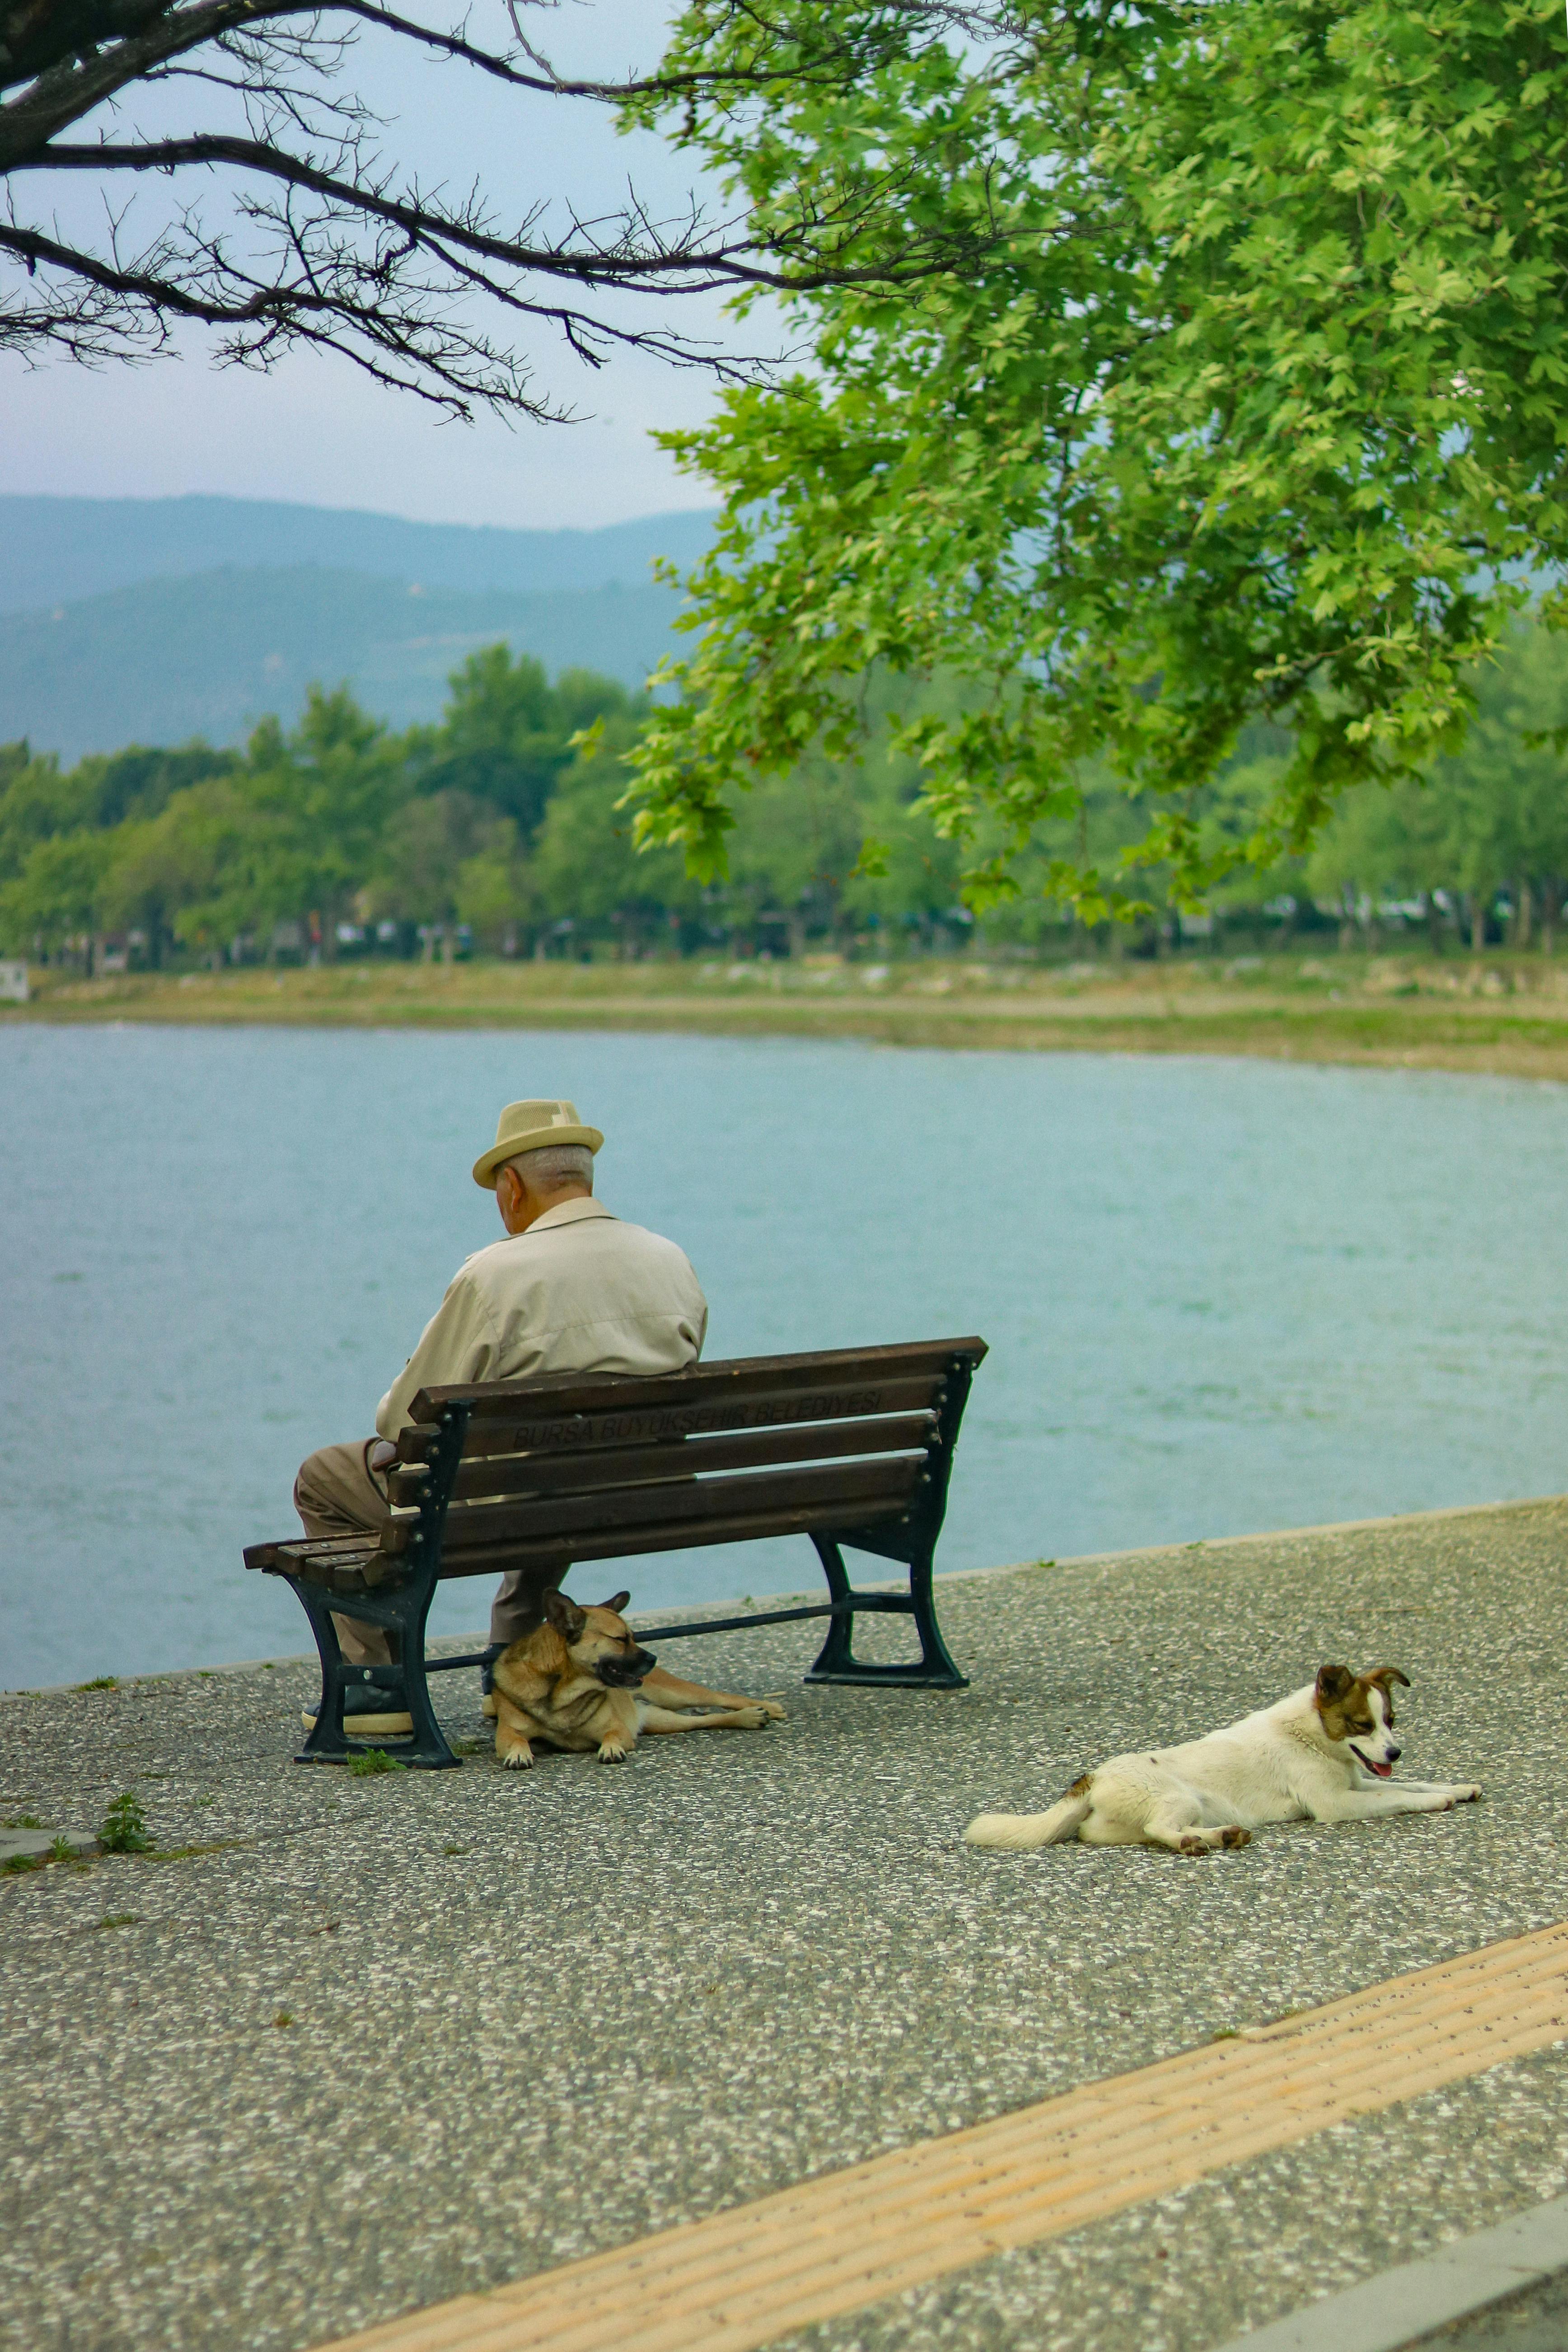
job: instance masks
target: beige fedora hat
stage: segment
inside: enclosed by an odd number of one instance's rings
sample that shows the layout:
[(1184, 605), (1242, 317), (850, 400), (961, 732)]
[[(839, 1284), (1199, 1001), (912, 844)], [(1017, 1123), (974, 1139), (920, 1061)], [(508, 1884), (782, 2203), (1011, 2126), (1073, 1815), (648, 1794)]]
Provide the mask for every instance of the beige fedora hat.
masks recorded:
[(508, 1104), (500, 1114), (495, 1144), (475, 1162), (472, 1172), (477, 1185), (494, 1191), (500, 1166), (521, 1153), (552, 1145), (580, 1145), (596, 1154), (605, 1140), (601, 1131), (582, 1122), (574, 1104), (565, 1099), (528, 1099)]

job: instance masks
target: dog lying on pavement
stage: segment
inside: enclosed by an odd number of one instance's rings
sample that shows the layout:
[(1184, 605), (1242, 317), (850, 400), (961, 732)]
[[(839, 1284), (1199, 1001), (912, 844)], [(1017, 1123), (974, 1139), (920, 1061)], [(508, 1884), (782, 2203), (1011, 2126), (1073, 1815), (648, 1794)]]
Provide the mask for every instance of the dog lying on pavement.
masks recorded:
[(1100, 1845), (1150, 1843), (1191, 1855), (1245, 1845), (1258, 1825), (1299, 1819), (1338, 1822), (1447, 1809), (1481, 1795), (1477, 1785), (1414, 1782), (1387, 1786), (1401, 1749), (1393, 1740), (1392, 1685), (1410, 1686), (1406, 1675), (1390, 1666), (1355, 1676), (1342, 1664), (1324, 1664), (1314, 1681), (1276, 1704), (1193, 1742), (1149, 1752), (1117, 1756), (1075, 1781), (1053, 1807), (1037, 1815), (981, 1814), (965, 1830), (965, 1842), (981, 1847), (1024, 1850), (1071, 1840)]
[(704, 1728), (756, 1728), (784, 1715), (778, 1704), (716, 1691), (670, 1676), (639, 1646), (621, 1613), (631, 1596), (624, 1591), (602, 1604), (583, 1609), (557, 1590), (545, 1595), (546, 1621), (504, 1650), (491, 1670), (496, 1709), (496, 1753), (504, 1767), (525, 1769), (534, 1762), (533, 1743), (576, 1752), (595, 1751), (601, 1761), (622, 1761), (642, 1733), (675, 1733)]

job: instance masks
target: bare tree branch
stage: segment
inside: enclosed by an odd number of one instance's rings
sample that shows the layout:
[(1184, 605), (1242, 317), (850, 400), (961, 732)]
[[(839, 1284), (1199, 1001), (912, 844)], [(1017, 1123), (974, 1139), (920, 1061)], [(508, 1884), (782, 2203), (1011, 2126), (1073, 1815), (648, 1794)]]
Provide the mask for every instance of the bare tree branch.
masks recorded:
[[(888, 58), (948, 39), (998, 38), (1015, 30), (1003, 7), (938, 0), (707, 0), (714, 62), (604, 81), (563, 78), (522, 34), (518, 0), (506, 0), (516, 46), (495, 49), (471, 39), (468, 24), (428, 25), (374, 0), (0, 0), (0, 350), (142, 359), (164, 348), (176, 320), (214, 329), (219, 359), (262, 368), (296, 342), (342, 352), (372, 375), (465, 418), (482, 407), (556, 422), (572, 412), (533, 392), (522, 322), (550, 329), (590, 369), (621, 348), (744, 377), (767, 364), (761, 354), (740, 359), (667, 324), (637, 324), (595, 306), (595, 298), (818, 289), (839, 283), (914, 288), (935, 273), (973, 268), (994, 236), (984, 226), (910, 228), (891, 179), (830, 211), (805, 205), (710, 222), (694, 202), (679, 220), (657, 220), (632, 191), (619, 213), (545, 231), (546, 203), (502, 227), (479, 185), (457, 199), (384, 159), (376, 142), (384, 129), (348, 77), (355, 33), (365, 27), (515, 89), (521, 102), (575, 102), (637, 113), (707, 91), (724, 105), (763, 103), (781, 89), (839, 85)], [(94, 244), (21, 208), (21, 192), (54, 173), (144, 189), (167, 180), (175, 190), (172, 210), (134, 249), (123, 209)], [(211, 91), (213, 106), (242, 110), (248, 131), (196, 127), (182, 136), (69, 139), (73, 127), (123, 104), (143, 84)], [(196, 174), (202, 195), (178, 193)]]

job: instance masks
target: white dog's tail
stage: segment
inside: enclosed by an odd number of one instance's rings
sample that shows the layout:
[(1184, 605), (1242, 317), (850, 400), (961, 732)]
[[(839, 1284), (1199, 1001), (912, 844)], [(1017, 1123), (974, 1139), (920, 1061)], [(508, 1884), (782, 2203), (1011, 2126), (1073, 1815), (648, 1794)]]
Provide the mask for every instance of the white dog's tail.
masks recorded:
[(1087, 1775), (1073, 1783), (1062, 1798), (1044, 1813), (1030, 1815), (1008, 1814), (979, 1814), (964, 1832), (964, 1842), (980, 1847), (1011, 1850), (1031, 1850), (1071, 1838), (1089, 1813), (1092, 1803), (1091, 1779)]

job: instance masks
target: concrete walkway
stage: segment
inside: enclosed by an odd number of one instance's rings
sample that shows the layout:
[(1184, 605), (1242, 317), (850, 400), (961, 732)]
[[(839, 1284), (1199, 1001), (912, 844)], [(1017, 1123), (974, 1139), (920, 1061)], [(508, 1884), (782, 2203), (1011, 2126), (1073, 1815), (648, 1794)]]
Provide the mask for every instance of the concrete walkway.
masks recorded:
[[(942, 1621), (975, 1685), (963, 1696), (793, 1690), (788, 1724), (766, 1733), (651, 1742), (618, 1769), (563, 1758), (512, 1777), (476, 1754), (460, 1773), (359, 1778), (288, 1762), (312, 1675), (299, 1664), (0, 1705), (0, 1815), (87, 1832), (129, 1786), (168, 1857), (105, 1857), (0, 1880), (1, 2342), (54, 2352), (112, 2346), (296, 2348), (667, 2228), (1567, 1916), (1568, 1503), (1553, 1502), (956, 1579), (943, 1586)], [(1073, 2352), (1204, 2352), (1325, 2294), (1560, 2194), (1568, 2184), (1568, 2049), (1511, 2063), (789, 2339), (816, 2352), (1041, 2346)], [(1413, 1775), (1480, 1779), (1488, 1800), (1452, 1814), (1355, 1827), (1280, 1829), (1210, 1863), (1074, 1847), (1009, 1858), (963, 1850), (957, 1833), (980, 1805), (1030, 1804), (1112, 1748), (1199, 1730), (1279, 1695), (1331, 1656), (1401, 1664), (1415, 1682), (1400, 1715)], [(790, 1688), (812, 1653), (806, 1626), (683, 1649), (691, 1671), (759, 1692)], [(480, 1737), (476, 1687), (443, 1696), (453, 1731)]]

